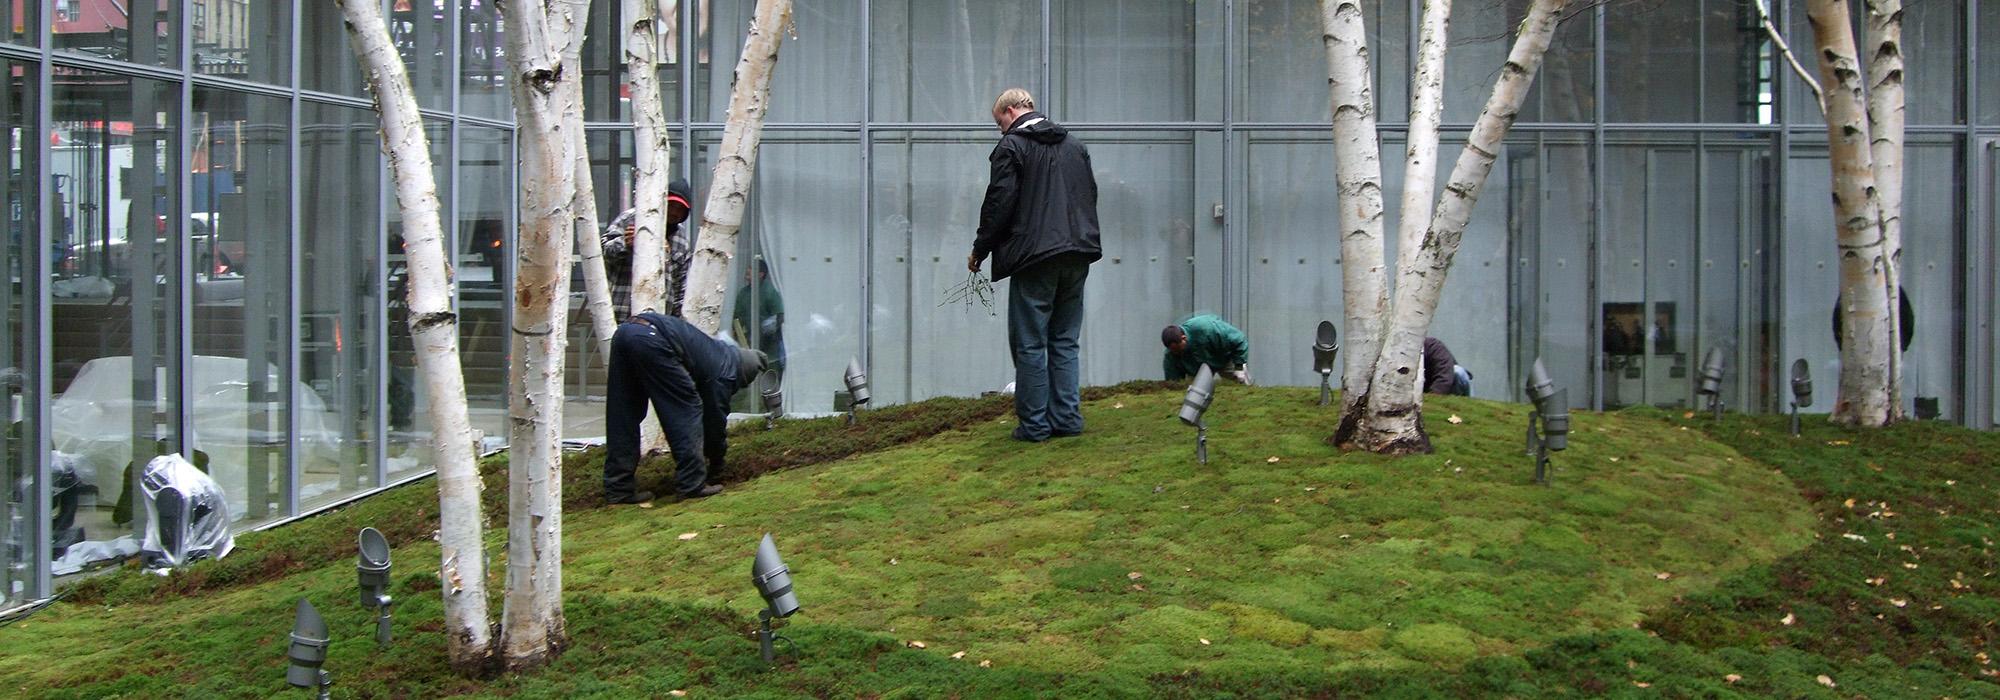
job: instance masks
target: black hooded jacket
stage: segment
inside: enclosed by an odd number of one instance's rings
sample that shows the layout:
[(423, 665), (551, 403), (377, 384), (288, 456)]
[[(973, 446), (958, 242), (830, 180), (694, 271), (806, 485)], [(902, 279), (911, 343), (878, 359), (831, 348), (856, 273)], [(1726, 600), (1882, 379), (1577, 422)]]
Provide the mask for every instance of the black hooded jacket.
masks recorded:
[(1065, 128), (1036, 111), (1022, 115), (1008, 130), (989, 157), (992, 174), (982, 207), (973, 254), (980, 258), (992, 255), (992, 280), (999, 281), (1026, 268), (1059, 255), (1079, 254), (1094, 262), (1102, 257), (1096, 204), (1097, 189), (1087, 148), (1078, 140), (1069, 136)]

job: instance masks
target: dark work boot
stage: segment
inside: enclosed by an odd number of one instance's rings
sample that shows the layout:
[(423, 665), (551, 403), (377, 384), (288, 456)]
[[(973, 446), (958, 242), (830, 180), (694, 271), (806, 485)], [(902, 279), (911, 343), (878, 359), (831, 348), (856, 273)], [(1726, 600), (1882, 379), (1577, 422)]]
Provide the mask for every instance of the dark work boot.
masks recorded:
[(654, 499), (654, 494), (649, 491), (640, 491), (635, 493), (622, 496), (607, 496), (606, 500), (608, 504), (615, 505), (640, 504), (649, 502)]

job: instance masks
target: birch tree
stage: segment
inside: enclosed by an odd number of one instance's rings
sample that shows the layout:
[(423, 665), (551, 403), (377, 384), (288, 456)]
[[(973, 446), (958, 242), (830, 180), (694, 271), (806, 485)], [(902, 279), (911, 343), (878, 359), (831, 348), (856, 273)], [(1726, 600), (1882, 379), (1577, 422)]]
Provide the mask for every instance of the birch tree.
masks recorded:
[(430, 149), (406, 68), (389, 35), (380, 3), (372, 0), (337, 0), (382, 122), (382, 149), (388, 160), (403, 218), (407, 281), (408, 325), (428, 400), (440, 504), (441, 587), (449, 663), (461, 672), (476, 672), (489, 666), (493, 652), (486, 590), (480, 497), (482, 486), (476, 463), (458, 347), (458, 318), (452, 307), (452, 271), (447, 258)]
[(565, 83), (581, 79), (581, 69), (569, 59), (580, 53), (571, 44), (582, 40), (587, 2), (568, 0), (523, 0), (499, 5), (505, 13), (510, 89), (517, 116), (520, 223), (510, 362), (509, 534), (507, 572), (500, 645), (504, 664), (509, 671), (536, 668), (551, 659), (567, 641), (561, 598), (561, 547), (560, 438), (564, 394), (562, 388), (576, 181), (577, 139), (569, 114), (582, 106)]
[[(1369, 324), (1351, 329), (1348, 337), (1367, 342), (1351, 351), (1343, 378), (1345, 410), (1333, 441), (1342, 446), (1387, 453), (1427, 452), (1432, 449), (1421, 425), (1420, 352), (1451, 264), (1474, 207), (1552, 39), (1567, 0), (1534, 0), (1517, 31), (1516, 40), (1434, 210), (1424, 221), (1421, 237), (1401, 245), (1395, 296), (1390, 304), (1380, 305), (1383, 286), (1379, 247), (1372, 256), (1357, 260), (1345, 250), (1356, 229), (1343, 223), (1343, 295), (1350, 312), (1374, 299), (1383, 309)], [(1379, 151), (1379, 142), (1372, 130), (1358, 138), (1347, 137), (1340, 126), (1343, 95), (1340, 75), (1370, 75), (1366, 50), (1334, 50), (1337, 36), (1366, 37), (1360, 29), (1360, 6), (1353, 0), (1323, 0), (1329, 58), (1335, 105), (1335, 148), (1340, 165), (1376, 157), (1356, 150)], [(1411, 149), (1405, 178), (1435, 178), (1433, 164), (1415, 161), (1423, 155), (1419, 141), (1435, 142), (1437, 98), (1428, 81), (1440, 74), (1449, 9), (1446, 0), (1426, 0), (1418, 84), (1413, 91)], [(1343, 172), (1339, 191), (1344, 223), (1349, 210), (1381, 210), (1379, 165), (1372, 184), (1351, 185)], [(1406, 236), (1415, 223), (1403, 221)], [(1351, 16), (1354, 29), (1341, 27)], [(1413, 210), (1406, 191), (1405, 211)], [(1419, 136), (1419, 127), (1433, 133)]]
[(670, 142), (658, 78), (658, 36), (656, 26), (659, 0), (622, 0), (623, 17), (627, 20), (624, 44), (627, 80), (630, 87), (635, 144), (634, 211), (635, 236), (631, 247), (632, 276), (631, 311), (650, 308), (666, 312), (666, 200), (669, 180)]
[[(576, 245), (585, 279), (585, 306), (591, 325), (591, 335), (599, 356), (608, 362), (610, 341), (617, 324), (610, 293), (610, 285), (603, 258), (602, 242), (599, 237), (599, 219), (588, 147), (582, 123), (582, 114), (580, 109), (572, 116), (571, 127), (577, 156), (575, 160), (577, 191), (573, 203)], [(581, 105), (581, 86), (577, 84), (577, 103)]]
[(753, 181), (761, 130), (769, 107), (770, 83), (783, 38), (792, 24), (792, 0), (759, 0), (734, 76), (726, 124), (691, 262), (682, 314), (690, 323), (712, 335), (720, 329), (731, 259)]
[(1342, 443), (1355, 426), (1351, 419), (1364, 409), (1368, 382), (1379, 347), (1388, 298), (1384, 270), (1384, 199), (1369, 54), (1361, 0), (1322, 0), (1323, 41), (1328, 56), (1339, 215), (1343, 301), (1347, 341), (1342, 376), (1343, 418), (1335, 440)]
[[(1842, 327), (1840, 393), (1831, 420), (1849, 425), (1879, 427), (1900, 418), (1898, 280), (1902, 186), (1903, 95), (1900, 38), (1901, 9), (1899, 0), (1867, 0), (1872, 59), (1864, 74), (1852, 29), (1850, 6), (1845, 0), (1808, 0), (1807, 13), (1818, 47), (1816, 57), (1824, 89), (1823, 108), (1827, 127), (1840, 273)], [(1872, 82), (1872, 90), (1864, 91), (1864, 80)]]

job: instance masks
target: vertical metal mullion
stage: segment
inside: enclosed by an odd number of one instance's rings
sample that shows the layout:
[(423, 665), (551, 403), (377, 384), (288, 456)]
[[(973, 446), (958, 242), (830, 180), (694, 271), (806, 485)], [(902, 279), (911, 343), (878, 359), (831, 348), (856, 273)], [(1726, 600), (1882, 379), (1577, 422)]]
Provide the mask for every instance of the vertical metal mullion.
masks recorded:
[(1593, 89), (1594, 111), (1591, 166), (1592, 198), (1588, 246), (1591, 260), (1586, 288), (1587, 305), (1586, 342), (1590, 381), (1593, 385), (1591, 408), (1596, 411), (1604, 410), (1604, 390), (1602, 333), (1600, 328), (1602, 299), (1599, 284), (1604, 275), (1603, 218), (1605, 181), (1606, 59), (1606, 9), (1602, 3), (1593, 7)]
[[(679, 151), (682, 155), (678, 167), (681, 177), (693, 180), (693, 165), (694, 153), (692, 124), (694, 120), (694, 87), (697, 44), (695, 38), (700, 29), (695, 23), (697, 19), (694, 3), (680, 2), (678, 10), (681, 14), (677, 35), (678, 65), (681, 99), (678, 111), (680, 119), (680, 138)], [(611, 162), (616, 162), (616, 149), (611, 152)], [(616, 183), (616, 172), (612, 171), (611, 178)]]
[[(32, 171), (37, 186), (35, 248), (23, 253), (23, 270), (31, 271), (32, 277), (24, 277), (23, 292), (33, 289), (32, 312), (24, 315), (24, 329), (34, 345), (31, 382), (23, 392), (35, 417), (31, 440), (36, 482), (31, 509), (34, 572), (28, 594), (32, 598), (46, 598), (53, 594), (52, 567), (52, 543), (47, 531), (52, 504), (50, 456), (52, 452), (51, 413), (53, 378), (52, 305), (48, 282), (53, 271), (46, 269), (46, 252), (53, 247), (55, 213), (53, 179), (47, 172), (52, 169), (53, 145), (50, 138), (35, 138), (36, 163)], [(53, 133), (53, 83), (51, 57), (53, 21), (37, 21), (40, 50), (35, 79), (34, 108), (38, 133)]]
[[(1235, 72), (1237, 64), (1235, 53), (1239, 48), (1236, 38), (1237, 25), (1234, 0), (1222, 0), (1224, 20), (1222, 59), (1222, 142), (1220, 146), (1220, 159), (1223, 205), (1225, 214), (1221, 234), (1221, 271), (1219, 308), (1248, 320), (1247, 305), (1242, 309), (1232, 305), (1235, 296), (1230, 288), (1229, 262), (1232, 257), (1232, 243), (1243, 231), (1235, 214), (1239, 209), (1238, 187), (1232, 177), (1235, 152), (1235, 106), (1237, 101)], [(1190, 275), (1191, 295), (1196, 309), (1205, 305), (1196, 296), (1201, 286), (1196, 275)], [(1197, 109), (1196, 118), (1201, 116)]]
[[(860, 228), (862, 239), (859, 243), (860, 280), (859, 336), (858, 360), (863, 368), (871, 368), (872, 352), (872, 323), (874, 262), (873, 257), (873, 212), (872, 145), (873, 91), (872, 0), (861, 0), (862, 85), (861, 108), (858, 139), (860, 182), (863, 188), (860, 199), (861, 217)], [(752, 290), (758, 289), (753, 274)], [(909, 396), (909, 387), (906, 381), (905, 396)]]
[(1051, 94), (1054, 89), (1052, 59), (1053, 61), (1053, 6), (1054, 0), (1041, 0), (1041, 20), (1040, 27), (1042, 43), (1041, 50), (1041, 77), (1042, 81), (1041, 90), (1045, 95)]
[[(374, 391), (372, 402), (371, 424), (373, 449), (370, 454), (368, 466), (373, 477), (372, 485), (362, 488), (364, 492), (380, 488), (386, 481), (386, 455), (389, 444), (387, 413), (387, 400), (390, 369), (388, 348), (389, 300), (387, 279), (390, 267), (387, 230), (390, 209), (393, 204), (390, 193), (392, 179), (386, 153), (378, 153), (377, 198), (377, 225), (374, 232), (376, 258), (372, 273), (374, 298), (369, 308), (374, 315), (373, 332), (369, 334), (373, 342), (366, 359), (373, 368)], [(426, 129), (423, 119), (419, 117), (419, 131)]]
[[(1785, 364), (1787, 321), (1784, 311), (1786, 302), (1781, 284), (1789, 265), (1784, 227), (1784, 201), (1791, 175), (1790, 158), (1793, 145), (1789, 93), (1780, 77), (1782, 67), (1776, 63), (1784, 59), (1774, 47), (1771, 56), (1772, 107), (1779, 127), (1775, 143), (1776, 151), (1772, 160), (1772, 186), (1766, 198), (1770, 203), (1766, 210), (1766, 229), (1763, 233), (1770, 255), (1764, 265), (1764, 317), (1770, 322), (1760, 325), (1770, 329), (1771, 336), (1765, 340), (1767, 349), (1763, 370), (1768, 374), (1776, 371)], [(1789, 29), (1791, 2), (1777, 2), (1773, 10), (1775, 25), (1781, 28)]]
[(195, 436), (191, 433), (193, 404), (193, 345), (194, 297), (197, 289), (190, 222), (192, 205), (192, 104), (194, 63), (191, 14), (183, 3), (171, 3), (168, 10), (177, 14), (171, 24), (178, 28), (177, 50), (179, 54), (178, 103), (172, 111), (179, 119), (176, 128), (166, 130), (172, 140), (168, 147), (178, 184), (174, 207), (167, 213), (171, 220), (166, 232), (174, 237), (171, 269), (177, 278), (164, 285), (173, 295), (173, 307), (179, 316), (168, 325), (175, 329), (170, 361), (176, 364), (178, 376), (173, 377), (175, 406), (170, 419), (179, 449), (185, 454), (193, 455)]
[(288, 323), (286, 357), (288, 381), (283, 389), (287, 398), (285, 467), (287, 487), (282, 495), (285, 516), (296, 516), (299, 511), (299, 494), (302, 471), (299, 450), (300, 418), (297, 408), (302, 400), (300, 375), (302, 335), (299, 331), (302, 310), (301, 297), (301, 212), (302, 138), (301, 73), (302, 5), (307, 0), (292, 0), (292, 22), (290, 28), (289, 72), (291, 92), (289, 101), (288, 148), (288, 232), (286, 239), (288, 274), (286, 306)]
[(1959, 392), (1959, 422), (1969, 427), (1982, 428), (1991, 425), (1994, 356), (1986, 335), (1982, 330), (1991, 323), (1991, 291), (1980, 281), (1982, 241), (1991, 241), (1984, 215), (1989, 188), (1983, 184), (1981, 167), (1989, 157), (1990, 148), (1978, 138), (1977, 125), (1980, 116), (1979, 41), (1980, 0), (1968, 0), (1962, 16), (1966, 52), (1963, 81), (1965, 139), (1962, 178), (1966, 217), (1961, 249), (1963, 259), (1959, 303), (1962, 310), (1961, 352), (1957, 353), (1959, 385), (1967, 388)]

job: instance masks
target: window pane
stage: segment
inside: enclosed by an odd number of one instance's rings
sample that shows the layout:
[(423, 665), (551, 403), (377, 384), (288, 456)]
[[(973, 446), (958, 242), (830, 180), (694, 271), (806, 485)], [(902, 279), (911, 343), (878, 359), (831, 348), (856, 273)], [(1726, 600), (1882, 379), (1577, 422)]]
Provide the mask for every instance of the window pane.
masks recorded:
[(300, 88), (309, 90), (360, 97), (364, 89), (359, 63), (346, 32), (342, 13), (333, 2), (301, 2)]
[(0, 41), (35, 46), (39, 46), (38, 19), (42, 3), (34, 2), (0, 4), (0, 21), (4, 21), (4, 29), (0, 29)]
[[(1979, 124), (1984, 125), (2000, 124), (2000, 60), (1985, 59), (1980, 63), (1979, 88)], [(1979, 43), (1978, 51), (1981, 57), (2000, 56), (2000, 7), (1994, 7), (1995, 0), (1983, 0), (1978, 18), (1977, 34)]]
[[(306, 508), (374, 486), (374, 466), (381, 457), (376, 428), (384, 352), (378, 339), (382, 330), (380, 206), (381, 169), (377, 118), (373, 111), (310, 103), (301, 106), (301, 172), (314, 174), (314, 186), (303, 191), (298, 239), (300, 276), (299, 379), (305, 390), (295, 408), (300, 413), (300, 502)], [(321, 420), (306, 419), (315, 412)]]
[[(0, 432), (0, 496), (0, 543), (33, 543), (49, 537), (58, 554), (78, 537), (72, 532), (79, 493), (74, 487), (59, 489), (51, 495), (57, 507), (55, 528), (45, 527), (50, 517), (41, 513), (36, 495), (44, 486), (39, 477), (40, 455), (33, 444), (40, 425), (37, 403), (42, 395), (35, 356), (36, 339), (28, 320), (41, 285), (35, 275), (40, 267), (61, 262), (61, 255), (39, 252), (38, 144), (35, 120), (36, 105), (25, 83), (11, 81), (0, 89), (0, 136), (11, 146), (6, 177), (0, 179), (0, 198), (8, 207), (8, 236), (0, 247), (0, 269), (10, 276), (0, 288), (0, 376), (0, 407), (9, 429)], [(35, 547), (0, 546), (0, 607), (11, 607), (34, 595), (36, 573), (41, 569)], [(0, 60), (0, 70), (32, 76), (34, 66)], [(63, 470), (71, 465), (60, 463), (51, 465), (64, 484), (72, 483)]]
[[(1906, 116), (1909, 124), (1961, 124), (1964, 100), (1961, 76), (1966, 60), (1963, 31), (1964, 3), (1927, 1), (1904, 3), (1903, 47), (1905, 60)], [(1789, 41), (1815, 79), (1825, 83), (1813, 58), (1817, 45), (1805, 12), (1805, 1), (1794, 0), (1791, 12)], [(1796, 123), (1821, 123), (1822, 117), (1809, 91), (1795, 76), (1787, 78), (1791, 119)], [(1852, 28), (1861, 56), (1868, 55), (1863, 3), (1852, 3)], [(1987, 15), (1995, 14), (1990, 0), (1981, 12)]]
[[(1471, 123), (1478, 118), (1515, 40), (1515, 33), (1530, 3), (1526, 0), (1507, 0), (1503, 2), (1460, 3), (1454, 6), (1451, 24), (1452, 45), (1446, 59), (1445, 98), (1445, 121), (1449, 123)], [(1519, 117), (1524, 122), (1573, 122), (1594, 120), (1593, 29), (1589, 13), (1570, 12), (1558, 27)], [(1407, 115), (1407, 107), (1401, 106), (1384, 114)]]
[(283, 85), (290, 81), (290, 53), (286, 50), (290, 42), (290, 2), (246, 2), (242, 0), (192, 0), (192, 28), (196, 70), (199, 74)]
[(1035, 0), (884, 0), (871, 6), (874, 119), (886, 122), (984, 122), (996, 96), (1007, 87), (1023, 87), (1040, 96), (1041, 62), (1040, 3)]
[[(785, 39), (772, 79), (769, 120), (776, 122), (854, 122), (861, 117), (862, 60), (861, 0), (820, 0), (795, 5), (794, 29), (798, 40)], [(710, 0), (697, 4), (696, 86), (696, 112), (707, 120), (720, 122), (726, 118), (733, 74), (755, 9), (756, 0)], [(712, 18), (699, 12), (703, 7), (714, 13)]]
[(105, 2), (68, 2), (68, 11), (56, 13), (53, 29), (56, 49), (145, 65), (175, 67), (180, 65), (177, 41), (181, 0), (131, 0), (125, 3)]
[(1588, 408), (1593, 402), (1591, 290), (1593, 164), (1587, 135), (1573, 134), (1518, 135), (1508, 144), (1506, 173), (1509, 238), (1513, 241), (1514, 303), (1511, 318), (1515, 340), (1507, 373), (1479, 374), (1479, 365), (1495, 366), (1492, 358), (1481, 358), (1474, 347), (1456, 355), (1462, 363), (1471, 356), (1476, 397), (1524, 400), (1521, 383), (1539, 357), (1559, 387), (1567, 388), (1571, 406)]
[(1054, 5), (1052, 58), (1059, 94), (1045, 108), (1072, 121), (1188, 121), (1198, 119), (1220, 119), (1223, 22), (1222, 3), (1212, 0), (1191, 0), (1187, 2), (1157, 2), (1149, 0), (1062, 0)]
[[(387, 478), (390, 483), (435, 467), (431, 439), (432, 426), (426, 384), (419, 373), (415, 348), (409, 326), (408, 286), (409, 279), (402, 208), (396, 201), (392, 190), (388, 215), (388, 324), (385, 330), (388, 336), (388, 382), (387, 391), (389, 451), (386, 461)], [(451, 188), (450, 126), (438, 120), (426, 120), (425, 127), (433, 169), (432, 174), (441, 208), (438, 213), (444, 250), (451, 250), (449, 215)]]
[(453, 56), (451, 13), (454, 9), (444, 0), (400, 0), (390, 5), (389, 22), (392, 39), (407, 69), (420, 106), (426, 109), (449, 110), (453, 77), (451, 70)]
[[(618, 2), (598, 2), (591, 5), (589, 25), (583, 55), (585, 113), (588, 120), (628, 123), (632, 120), (631, 97), (626, 80), (627, 73), (624, 51), (627, 23), (622, 12), (623, 4)], [(681, 34), (679, 30), (679, 2), (675, 0), (659, 0), (659, 17), (655, 23), (658, 48), (656, 71), (665, 118), (671, 121), (680, 118), (681, 87), (680, 78)]]
[[(196, 447), (209, 455), (209, 473), (227, 494), (232, 518), (257, 522), (283, 515), (288, 478), (287, 439), (289, 323), (285, 323), (290, 279), (288, 101), (200, 87), (194, 91), (194, 113), (188, 131), (192, 151), (191, 278), (186, 283), (194, 294), (192, 437)], [(308, 410), (299, 412), (303, 426), (310, 426), (324, 417)], [(302, 443), (309, 449), (324, 447), (315, 443)]]
[(1197, 197), (1196, 135), (1185, 132), (1086, 132), (1079, 135), (1088, 145), (1098, 188), (1098, 209), (1105, 259), (1092, 266), (1085, 294), (1085, 331), (1082, 340), (1083, 385), (1106, 385), (1161, 376), (1161, 355), (1157, 342), (1133, 342), (1137, 339), (1157, 338), (1161, 326), (1199, 309), (1194, 294), (1195, 238), (1214, 236), (1217, 223), (1209, 214), (1212, 189)]
[[(757, 172), (732, 265), (726, 317), (731, 335), (765, 351), (782, 364), (787, 412), (826, 412), (834, 409), (834, 396), (849, 360), (861, 355), (862, 286), (856, 283), (864, 272), (861, 209), (862, 196), (857, 135), (840, 132), (767, 133), (762, 143)], [(719, 135), (703, 135), (696, 164), (696, 208), (689, 221), (700, 221)], [(869, 365), (889, 374), (895, 367), (875, 358)], [(765, 274), (752, 282), (755, 260), (765, 262)]]
[[(1327, 59), (1321, 35), (1320, 3), (1316, 0), (1249, 0), (1237, 4), (1244, 8), (1239, 19), (1244, 64), (1237, 74), (1245, 101), (1244, 118), (1251, 121), (1330, 121), (1331, 115)], [(1409, 4), (1402, 0), (1364, 0), (1363, 5), (1371, 57), (1375, 64), (1378, 121), (1403, 122), (1408, 115), (1409, 31)]]
[(494, 119), (511, 119), (513, 112), (506, 76), (510, 73), (505, 56), (505, 23), (496, 0), (460, 0), (460, 109), (463, 114)]
[(509, 284), (515, 231), (514, 166), (511, 131), (466, 126), (460, 131), (458, 217), (454, 254), (459, 300), (461, 357), (472, 425), (490, 442), (504, 445), (509, 433), (506, 417)]
[(1906, 145), (1902, 270), (1902, 285), (1915, 313), (1910, 349), (1904, 352), (1904, 395), (1911, 397), (1905, 409), (1914, 415), (1916, 401), (1936, 400), (1942, 420), (1960, 420), (1958, 408), (1966, 378), (1959, 363), (1964, 310), (1958, 294), (1959, 280), (1954, 262), (1962, 258), (1959, 236), (1963, 207), (1957, 205), (1954, 188), (1924, 185), (1954, 182), (1962, 178), (1957, 146), (1950, 142), (1912, 142)]
[(1607, 118), (1612, 121), (1685, 123), (1703, 121), (1756, 123), (1766, 90), (1767, 66), (1759, 56), (1768, 41), (1760, 26), (1754, 5), (1734, 0), (1676, 0), (1630, 3), (1606, 14), (1607, 48), (1606, 71), (1619, 78), (1608, 85)]
[[(184, 216), (178, 213), (179, 182), (177, 86), (161, 82), (77, 70), (55, 85), (53, 107), (51, 176), (57, 193), (55, 238), (61, 258), (51, 272), (53, 401), (51, 407), (54, 459), (73, 459), (80, 487), (95, 487), (95, 495), (80, 495), (77, 521), (85, 539), (105, 542), (142, 536), (143, 505), (136, 503), (137, 468), (157, 454), (180, 451), (178, 391), (180, 376), (178, 249), (184, 242)], [(86, 562), (57, 562), (56, 574), (72, 573)]]

